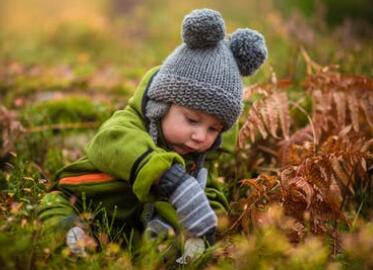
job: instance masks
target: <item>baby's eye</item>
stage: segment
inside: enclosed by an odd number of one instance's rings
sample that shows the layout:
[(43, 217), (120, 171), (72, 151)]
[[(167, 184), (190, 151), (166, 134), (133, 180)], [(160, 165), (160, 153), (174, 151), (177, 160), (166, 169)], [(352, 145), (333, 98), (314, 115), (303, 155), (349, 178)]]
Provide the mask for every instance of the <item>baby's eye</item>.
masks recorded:
[(220, 132), (220, 128), (212, 127), (211, 128), (210, 126), (209, 131), (215, 133), (219, 133)]
[(186, 116), (186, 118), (187, 122), (191, 124), (195, 124), (199, 122), (198, 121), (197, 119)]

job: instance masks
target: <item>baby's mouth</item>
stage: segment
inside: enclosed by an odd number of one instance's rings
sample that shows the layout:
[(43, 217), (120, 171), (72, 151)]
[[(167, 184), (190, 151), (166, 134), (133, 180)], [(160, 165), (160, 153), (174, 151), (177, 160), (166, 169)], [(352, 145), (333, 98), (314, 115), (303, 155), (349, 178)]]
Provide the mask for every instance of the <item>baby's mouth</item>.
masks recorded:
[(197, 151), (193, 148), (187, 146), (183, 144), (179, 144), (181, 145), (174, 145), (174, 149), (181, 154), (186, 154), (194, 152), (195, 152)]

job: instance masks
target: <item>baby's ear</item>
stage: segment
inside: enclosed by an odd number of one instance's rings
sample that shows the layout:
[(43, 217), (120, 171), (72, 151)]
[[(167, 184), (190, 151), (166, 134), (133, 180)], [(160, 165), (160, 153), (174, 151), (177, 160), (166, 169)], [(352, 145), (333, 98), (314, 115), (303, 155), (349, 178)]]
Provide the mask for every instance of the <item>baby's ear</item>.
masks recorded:
[(239, 69), (242, 76), (247, 76), (251, 75), (258, 69), (268, 56), (268, 52), (263, 35), (256, 31), (248, 28), (236, 30), (231, 36), (228, 42), (230, 48), (234, 56)]

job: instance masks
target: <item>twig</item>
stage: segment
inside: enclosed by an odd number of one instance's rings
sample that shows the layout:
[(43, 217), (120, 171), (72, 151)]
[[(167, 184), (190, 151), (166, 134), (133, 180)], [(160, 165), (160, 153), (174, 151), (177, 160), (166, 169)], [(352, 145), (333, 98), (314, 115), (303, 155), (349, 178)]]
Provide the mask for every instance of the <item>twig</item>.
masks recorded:
[(298, 109), (303, 113), (305, 114), (309, 121), (313, 135), (313, 150), (315, 154), (316, 152), (316, 147), (318, 139), (317, 140), (315, 128), (313, 124), (313, 122), (310, 116), (309, 115), (301, 106), (294, 102), (290, 101), (289, 102), (290, 104), (294, 106)]
[(271, 155), (275, 157), (279, 157), (278, 156), (277, 152), (265, 146), (261, 145), (257, 145), (257, 148), (262, 151)]
[(275, 168), (260, 167), (257, 167), (257, 169), (261, 170), (259, 171), (264, 171), (278, 173), (279, 171), (279, 169)]
[(246, 209), (248, 208), (246, 204), (244, 208), (244, 209), (240, 215), (228, 229), (228, 231), (230, 231), (234, 229), (242, 219), (246, 213), (247, 214), (249, 211)]
[(300, 48), (300, 50), (302, 55), (306, 63), (307, 67), (307, 74), (312, 75), (312, 70), (314, 70), (319, 71), (323, 69), (323, 67), (312, 60), (303, 47), (302, 45)]

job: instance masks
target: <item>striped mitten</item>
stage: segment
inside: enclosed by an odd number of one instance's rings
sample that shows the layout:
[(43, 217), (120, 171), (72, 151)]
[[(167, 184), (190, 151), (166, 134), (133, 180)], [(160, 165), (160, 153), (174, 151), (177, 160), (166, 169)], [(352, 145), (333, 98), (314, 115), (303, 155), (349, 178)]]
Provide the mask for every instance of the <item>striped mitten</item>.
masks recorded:
[(180, 222), (191, 236), (200, 237), (210, 233), (211, 231), (215, 231), (217, 224), (217, 217), (216, 215), (210, 206), (209, 202), (202, 188), (195, 178), (185, 173), (184, 169), (180, 164), (175, 164), (163, 175), (158, 185), (159, 191), (162, 195), (167, 197), (176, 210)]
[(203, 190), (206, 188), (208, 176), (208, 170), (204, 167), (200, 169), (197, 174), (196, 179)]

